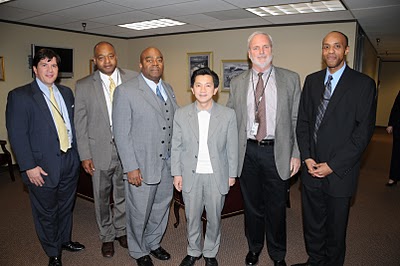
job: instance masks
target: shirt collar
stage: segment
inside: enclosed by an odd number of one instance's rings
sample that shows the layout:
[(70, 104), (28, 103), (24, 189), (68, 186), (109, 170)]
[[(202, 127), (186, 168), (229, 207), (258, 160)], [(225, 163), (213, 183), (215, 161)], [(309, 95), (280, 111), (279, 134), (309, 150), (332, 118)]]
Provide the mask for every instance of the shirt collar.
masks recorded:
[(212, 101), (212, 105), (210, 109), (206, 110), (200, 110), (197, 105), (198, 103), (196, 100), (195, 105), (197, 113), (202, 112), (200, 111), (205, 111), (209, 113), (210, 115), (211, 113), (211, 112), (214, 106), (214, 101)]

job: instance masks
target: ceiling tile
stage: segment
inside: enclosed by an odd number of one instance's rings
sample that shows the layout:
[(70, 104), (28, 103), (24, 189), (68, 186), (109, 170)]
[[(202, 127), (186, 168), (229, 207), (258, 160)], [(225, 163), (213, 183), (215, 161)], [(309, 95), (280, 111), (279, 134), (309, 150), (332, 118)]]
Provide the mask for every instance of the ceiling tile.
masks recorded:
[(241, 8), (256, 7), (265, 6), (276, 5), (280, 5), (294, 3), (299, 3), (307, 1), (305, 0), (271, 0), (267, 1), (263, 0), (225, 0), (225, 2), (230, 3), (236, 6)]
[(346, 20), (350, 20), (354, 19), (350, 12), (348, 11), (338, 11), (334, 12), (326, 12), (316, 13), (298, 14), (283, 16), (273, 16), (263, 17), (264, 19), (269, 21), (273, 23), (274, 24), (281, 24), (300, 23), (315, 22), (319, 21), (320, 22), (333, 21)]
[(181, 16), (187, 15), (208, 12), (236, 9), (238, 8), (223, 1), (217, 0), (203, 0), (201, 1), (197, 1), (182, 3), (180, 4), (170, 5), (154, 8), (146, 9), (146, 13), (147, 12), (155, 14), (166, 17), (172, 17), (177, 15), (175, 14), (183, 15)]
[(74, 18), (61, 16), (49, 14), (45, 14), (43, 15), (37, 16), (21, 20), (21, 22), (30, 24), (39, 25), (47, 25), (56, 26), (76, 21)]
[(96, 18), (109, 15), (115, 14), (132, 11), (131, 9), (117, 5), (104, 2), (98, 2), (85, 5), (67, 9), (52, 13), (56, 15), (68, 16), (73, 17), (79, 19), (85, 19)]
[(89, 19), (91, 21), (103, 23), (111, 25), (127, 24), (128, 23), (139, 22), (149, 20), (157, 19), (161, 18), (160, 16), (140, 11), (131, 11), (133, 12), (129, 12), (117, 14), (95, 18)]
[(398, 6), (400, 5), (400, 1), (398, 0), (378, 0), (380, 1), (374, 0), (343, 0), (343, 1), (347, 6), (348, 8), (353, 9), (371, 9), (376, 7), (395, 6), (397, 5)]
[(210, 12), (204, 13), (205, 15), (221, 20), (230, 20), (241, 19), (254, 18), (258, 17), (254, 14), (243, 9), (235, 9), (233, 10), (226, 10), (222, 11)]
[(42, 13), (34, 11), (23, 9), (11, 7), (3, 5), (0, 5), (0, 15), (1, 19), (15, 21), (20, 21), (20, 20), (36, 16), (41, 15)]
[(141, 9), (145, 9), (150, 8), (163, 6), (175, 4), (188, 2), (188, 0), (161, 0), (163, 1), (157, 0), (134, 0), (136, 1), (128, 0), (105, 0), (106, 2), (113, 3), (119, 5), (141, 10)]
[(8, 6), (17, 7), (29, 10), (31, 10), (44, 13), (56, 11), (73, 7), (84, 5), (90, 3), (94, 3), (100, 1), (98, 0), (65, 0), (61, 1), (53, 0), (19, 0), (15, 1), (12, 1), (8, 3), (4, 4), (4, 5)]

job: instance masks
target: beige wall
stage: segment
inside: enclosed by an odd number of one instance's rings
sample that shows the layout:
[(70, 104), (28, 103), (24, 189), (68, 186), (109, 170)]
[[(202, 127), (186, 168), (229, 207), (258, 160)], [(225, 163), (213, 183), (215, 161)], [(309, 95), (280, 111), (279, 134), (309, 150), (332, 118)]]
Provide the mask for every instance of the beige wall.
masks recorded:
[(385, 126), (386, 128), (389, 118), (391, 109), (393, 105), (395, 99), (400, 90), (400, 62), (381, 62), (380, 76), (379, 74), (380, 85), (378, 89), (378, 100), (377, 113), (376, 126)]
[(378, 83), (379, 65), (379, 60), (377, 57), (377, 53), (373, 46), (368, 38), (364, 38), (364, 44), (362, 56), (362, 71), (363, 73), (368, 75), (375, 80), (376, 84)]
[[(321, 51), (321, 43), (323, 38), (329, 31), (336, 30), (343, 31), (349, 38), (350, 45), (354, 44), (356, 29), (356, 23), (335, 23), (333, 24), (311, 25), (306, 25), (279, 27), (269, 27), (253, 29), (232, 30), (202, 33), (196, 33), (184, 35), (178, 35), (129, 40), (130, 54), (134, 56), (133, 61), (128, 64), (130, 68), (136, 67), (138, 63), (137, 55), (147, 46), (156, 46), (161, 50), (164, 56), (165, 64), (164, 79), (173, 86), (179, 105), (185, 105), (191, 102), (192, 98), (187, 83), (188, 76), (187, 53), (204, 52), (213, 52), (213, 68), (221, 77), (221, 60), (240, 59), (247, 59), (247, 39), (250, 34), (256, 30), (264, 31), (268, 33), (272, 36), (274, 43), (273, 51), (275, 65), (290, 69), (299, 73), (303, 82), (304, 78), (309, 74), (322, 68)], [(225, 104), (228, 97), (228, 92), (220, 92), (218, 102)], [(354, 51), (351, 49), (347, 59), (349, 65), (353, 66)]]
[[(303, 82), (306, 75), (322, 68), (321, 53), (321, 40), (330, 30), (338, 30), (344, 32), (349, 38), (350, 46), (354, 47), (356, 28), (356, 22), (276, 27), (268, 27), (253, 29), (231, 30), (166, 36), (127, 40), (112, 38), (105, 38), (97, 36), (45, 29), (0, 22), (0, 31), (2, 38), (0, 42), (0, 56), (4, 56), (6, 81), (0, 81), (0, 139), (7, 139), (4, 116), (6, 105), (6, 98), (9, 91), (16, 87), (32, 82), (31, 71), (28, 67), (28, 59), (31, 44), (46, 45), (58, 47), (74, 48), (74, 78), (61, 80), (63, 84), (74, 89), (74, 83), (79, 79), (89, 74), (89, 60), (92, 56), (92, 48), (98, 41), (105, 40), (112, 42), (117, 49), (119, 61), (119, 66), (139, 71), (139, 56), (141, 51), (148, 46), (157, 46), (165, 56), (165, 66), (164, 79), (172, 85), (175, 91), (177, 99), (179, 105), (186, 105), (192, 101), (191, 94), (188, 87), (187, 53), (202, 52), (213, 52), (213, 69), (220, 75), (221, 60), (246, 59), (247, 55), (247, 38), (255, 30), (265, 31), (272, 35), (274, 42), (273, 52), (275, 65), (290, 69), (299, 73)], [(228, 92), (220, 92), (218, 102), (225, 104), (228, 97)], [(349, 66), (353, 66), (354, 52), (352, 48), (347, 58)]]

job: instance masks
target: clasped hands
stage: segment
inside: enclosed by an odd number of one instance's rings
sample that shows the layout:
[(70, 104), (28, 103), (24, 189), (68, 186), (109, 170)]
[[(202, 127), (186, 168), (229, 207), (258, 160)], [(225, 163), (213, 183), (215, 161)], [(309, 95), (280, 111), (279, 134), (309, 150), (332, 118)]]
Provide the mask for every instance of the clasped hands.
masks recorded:
[(308, 173), (312, 176), (318, 178), (324, 178), (333, 172), (333, 171), (326, 162), (322, 163), (316, 163), (314, 159), (310, 158), (308, 159), (305, 160), (306, 167), (307, 165)]

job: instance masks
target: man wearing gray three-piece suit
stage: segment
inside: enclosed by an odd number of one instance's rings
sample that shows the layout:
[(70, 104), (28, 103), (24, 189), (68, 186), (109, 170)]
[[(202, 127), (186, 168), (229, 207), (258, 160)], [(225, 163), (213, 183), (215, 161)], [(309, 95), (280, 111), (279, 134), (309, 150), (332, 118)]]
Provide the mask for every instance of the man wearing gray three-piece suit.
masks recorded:
[[(104, 257), (112, 257), (114, 253), (114, 239), (118, 240), (121, 246), (127, 248), (125, 210), (125, 200), (122, 168), (113, 139), (111, 113), (113, 92), (116, 86), (138, 75), (137, 72), (117, 68), (117, 54), (112, 44), (107, 42), (100, 42), (94, 46), (94, 55), (93, 60), (98, 70), (92, 74), (76, 82), (75, 115), (75, 120), (78, 149), (83, 169), (92, 176), (93, 190), (96, 218), (102, 244), (101, 252)], [(113, 195), (113, 208), (110, 207), (110, 195)]]
[(248, 39), (248, 55), (252, 62), (252, 68), (235, 78), (231, 83), (229, 100), (227, 106), (233, 108), (236, 112), (239, 135), (239, 166), (238, 173), (244, 202), (245, 216), (245, 229), (249, 251), (245, 259), (246, 265), (256, 265), (266, 237), (269, 256), (274, 262), (275, 266), (286, 266), (285, 258), (286, 252), (286, 212), (287, 190), (289, 186), (289, 178), (298, 172), (300, 165), (300, 156), (295, 134), (299, 101), (301, 92), (299, 75), (291, 71), (273, 66), (272, 61), (272, 38), (267, 33), (255, 32)]
[(159, 245), (167, 226), (170, 202), (173, 194), (173, 182), (170, 169), (170, 153), (173, 117), (177, 106), (172, 87), (161, 79), (164, 66), (163, 56), (157, 48), (149, 47), (140, 54), (140, 64), (141, 74), (118, 87), (115, 91), (113, 105), (113, 126), (115, 140), (123, 168), (125, 183), (127, 226), (128, 247), (130, 255), (136, 260), (139, 266), (153, 265), (149, 254), (160, 260), (168, 260), (171, 256)]

